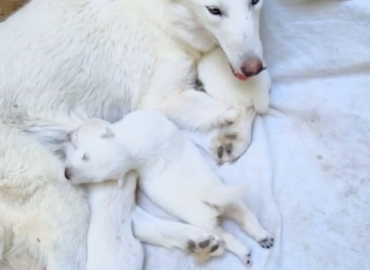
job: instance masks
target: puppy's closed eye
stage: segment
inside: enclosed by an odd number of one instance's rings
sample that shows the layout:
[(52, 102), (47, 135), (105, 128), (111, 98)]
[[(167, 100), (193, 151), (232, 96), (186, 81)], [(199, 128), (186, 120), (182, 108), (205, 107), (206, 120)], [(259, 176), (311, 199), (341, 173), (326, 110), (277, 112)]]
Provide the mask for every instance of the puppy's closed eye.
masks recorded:
[(86, 154), (85, 153), (82, 157), (82, 160), (87, 161), (89, 160), (89, 156)]

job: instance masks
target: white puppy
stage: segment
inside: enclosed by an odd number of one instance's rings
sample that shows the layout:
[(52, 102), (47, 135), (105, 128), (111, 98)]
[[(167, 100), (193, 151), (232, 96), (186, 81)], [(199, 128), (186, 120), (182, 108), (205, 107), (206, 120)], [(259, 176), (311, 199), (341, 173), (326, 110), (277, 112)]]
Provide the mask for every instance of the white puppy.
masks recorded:
[(132, 225), (132, 213), (136, 206), (135, 199), (135, 195), (137, 175), (135, 172), (129, 172), (125, 178), (125, 181), (121, 187), (117, 187), (116, 183), (111, 181), (107, 181), (102, 184), (92, 184), (88, 185), (88, 196), (91, 214), (88, 236), (88, 257), (86, 270), (101, 270), (105, 269), (114, 270), (139, 270), (143, 269), (144, 253), (141, 243), (133, 236)]
[[(228, 66), (227, 58), (218, 48), (202, 57), (197, 67), (198, 75), (195, 84), (195, 89), (206, 93), (215, 100), (220, 101), (231, 106), (238, 106), (241, 110), (240, 120), (232, 124), (210, 132), (199, 133), (195, 137), (190, 132), (190, 135), (198, 146), (206, 150), (210, 150), (212, 157), (220, 165), (230, 161), (233, 162), (245, 152), (250, 144), (253, 123), (257, 113), (262, 114), (267, 113), (269, 106), (269, 91), (271, 87), (271, 80), (268, 71), (264, 70), (256, 76), (252, 77), (247, 80), (237, 80)], [(204, 138), (201, 142), (199, 139), (199, 134)]]
[[(191, 224), (215, 233), (225, 241), (226, 248), (237, 255), (246, 266), (251, 266), (250, 250), (233, 236), (222, 229), (219, 224), (219, 219), (223, 217), (235, 220), (245, 231), (265, 248), (270, 248), (273, 244), (273, 238), (261, 226), (254, 215), (244, 204), (240, 198), (245, 188), (239, 186), (229, 187), (224, 185), (218, 176), (209, 166), (196, 147), (175, 125), (159, 112), (151, 110), (143, 110), (128, 114), (124, 119), (114, 124), (109, 123), (99, 119), (93, 119), (86, 122), (78, 129), (69, 134), (69, 142), (66, 151), (66, 176), (72, 183), (77, 184), (122, 178), (128, 172), (135, 169), (140, 175), (140, 187), (152, 201), (163, 208), (171, 214)], [(208, 260), (208, 256), (199, 259)], [(215, 251), (220, 247), (214, 246)], [(204, 244), (209, 246), (209, 242)]]

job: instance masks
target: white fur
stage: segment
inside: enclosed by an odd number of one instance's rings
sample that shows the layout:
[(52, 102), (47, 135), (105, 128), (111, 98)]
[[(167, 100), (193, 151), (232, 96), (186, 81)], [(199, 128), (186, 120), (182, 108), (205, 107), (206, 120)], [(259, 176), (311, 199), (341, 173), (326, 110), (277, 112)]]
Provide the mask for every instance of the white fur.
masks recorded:
[[(151, 110), (140, 110), (129, 114), (122, 120), (113, 125), (98, 119), (89, 120), (70, 134), (66, 149), (66, 171), (71, 182), (75, 184), (98, 182), (110, 179), (118, 179), (124, 177), (128, 171), (133, 170), (138, 171), (140, 187), (149, 197), (153, 201), (171, 214), (189, 223), (217, 234), (225, 241), (226, 248), (236, 254), (247, 266), (251, 265), (250, 251), (238, 240), (219, 226), (219, 217), (225, 217), (233, 219), (250, 235), (263, 246), (267, 241), (267, 246), (272, 246), (272, 238), (260, 225), (254, 215), (244, 204), (240, 198), (245, 188), (239, 186), (231, 187), (225, 186), (217, 175), (208, 165), (195, 146), (175, 125), (159, 112)], [(146, 140), (149, 133), (152, 140)]]
[[(3, 227), (4, 233), (2, 239), (6, 239), (5, 244), (11, 242), (12, 246), (4, 245), (4, 264), (15, 269), (28, 269), (18, 266), (24, 264), (19, 258), (19, 254), (23, 253), (25, 257), (35, 258), (34, 266), (47, 265), (48, 270), (84, 269), (86, 257), (86, 236), (88, 227), (89, 213), (88, 206), (81, 191), (71, 186), (65, 179), (63, 173), (63, 166), (59, 160), (31, 138), (17, 129), (8, 126), (0, 125), (0, 147), (1, 151), (0, 158), (0, 223)], [(19, 162), (23, 160), (27, 162)]]
[(133, 236), (132, 225), (132, 213), (135, 208), (135, 194), (137, 173), (129, 172), (126, 177), (122, 187), (117, 187), (117, 183), (110, 181), (105, 182), (101, 185), (93, 184), (89, 185), (88, 190), (90, 195), (89, 200), (91, 214), (88, 238), (88, 257), (86, 270), (100, 270), (104, 269), (115, 270), (139, 270), (143, 269), (144, 259), (144, 252), (141, 243)]
[(240, 106), (242, 109), (241, 120), (220, 129), (210, 131), (202, 133), (198, 132), (195, 137), (192, 133), (188, 133), (194, 140), (197, 145), (203, 148), (207, 151), (211, 151), (212, 157), (216, 160), (219, 165), (229, 162), (233, 162), (246, 151), (251, 141), (252, 126), (257, 113), (261, 114), (265, 114), (269, 107), (269, 92), (271, 85), (271, 81), (267, 69), (246, 81), (236, 80), (227, 65), (227, 59), (221, 51), (216, 49), (202, 57), (198, 65), (198, 79), (201, 84), (201, 90), (206, 92), (209, 96), (232, 106)]
[[(57, 151), (66, 134), (90, 117), (97, 117), (112, 121), (120, 119), (128, 112), (141, 108), (156, 108), (163, 112), (180, 127), (191, 130), (208, 130), (212, 128), (220, 128), (230, 122), (243, 121), (241, 109), (213, 99), (206, 94), (193, 89), (189, 84), (195, 73), (195, 67), (202, 54), (207, 53), (220, 45), (225, 52), (234, 72), (241, 72), (240, 67), (252, 56), (263, 61), (258, 33), (258, 18), (262, 2), (252, 7), (246, 0), (222, 1), (223, 7), (228, 10), (228, 17), (217, 18), (210, 15), (205, 6), (219, 5), (219, 0), (140, 0), (136, 1), (126, 0), (33, 0), (0, 25), (0, 56), (0, 109), (1, 149), (7, 155), (0, 155), (1, 167), (0, 193), (7, 195), (0, 197), (0, 205), (6, 236), (14, 239), (4, 246), (4, 262), (13, 269), (21, 269), (16, 264), (23, 264), (22, 258), (33, 258), (29, 265), (48, 269), (79, 270), (84, 268), (88, 209), (82, 193), (67, 184), (61, 174), (59, 161), (45, 149)], [(200, 238), (189, 225), (183, 234), (191, 238)], [(45, 240), (40, 239), (41, 245), (34, 239), (39, 235)], [(160, 231), (159, 222), (151, 227)], [(177, 246), (183, 240), (175, 240)]]
[[(105, 181), (104, 183), (96, 184), (92, 183), (87, 186), (91, 215), (88, 237), (88, 256), (86, 270), (99, 270), (103, 269), (116, 270), (139, 270), (143, 269), (144, 259), (143, 247), (139, 241), (168, 248), (180, 248), (186, 251), (189, 251), (189, 241), (199, 246), (199, 244), (211, 238), (214, 243), (218, 243), (220, 239), (206, 231), (189, 225), (159, 219), (151, 216), (135, 205), (135, 197), (136, 181), (138, 176), (135, 172), (131, 171), (121, 179), (121, 186), (117, 187), (116, 181)], [(209, 252), (210, 247), (194, 250), (190, 250), (196, 254), (203, 252)]]

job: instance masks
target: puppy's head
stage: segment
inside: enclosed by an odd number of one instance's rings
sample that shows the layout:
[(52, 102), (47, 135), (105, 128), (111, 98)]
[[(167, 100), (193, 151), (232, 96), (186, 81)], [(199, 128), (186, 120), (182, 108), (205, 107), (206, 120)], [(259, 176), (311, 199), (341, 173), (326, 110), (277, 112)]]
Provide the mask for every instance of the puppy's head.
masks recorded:
[(117, 156), (120, 152), (116, 140), (115, 135), (110, 128), (110, 124), (108, 122), (98, 119), (91, 119), (83, 124), (77, 129), (68, 134), (64, 145), (65, 161), (65, 177), (74, 184), (78, 184), (104, 181), (117, 178), (117, 169), (119, 166)]

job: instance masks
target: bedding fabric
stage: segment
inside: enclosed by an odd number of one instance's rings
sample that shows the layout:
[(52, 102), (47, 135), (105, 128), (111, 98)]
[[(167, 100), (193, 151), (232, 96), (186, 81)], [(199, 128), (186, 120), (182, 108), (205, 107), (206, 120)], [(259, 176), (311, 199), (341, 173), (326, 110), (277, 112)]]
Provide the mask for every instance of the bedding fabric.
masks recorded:
[[(219, 171), (226, 183), (246, 183), (249, 189), (245, 200), (264, 226), (276, 237), (276, 245), (271, 251), (264, 250), (243, 234), (235, 224), (226, 222), (225, 226), (253, 249), (253, 269), (318, 270), (370, 270), (370, 53), (370, 1), (364, 0), (342, 1), (319, 1), (296, 3), (292, 0), (266, 0), (262, 20), (262, 34), (265, 50), (265, 55), (273, 80), (271, 95), (271, 114), (256, 119), (252, 143), (247, 153), (234, 164), (221, 167)], [(169, 251), (162, 248), (147, 246), (146, 269), (181, 270), (201, 269), (224, 270), (239, 270), (246, 269), (235, 256), (230, 254), (202, 266), (195, 265), (192, 259), (178, 250)], [(148, 211), (160, 217), (170, 218), (143, 198), (141, 203)]]

